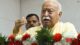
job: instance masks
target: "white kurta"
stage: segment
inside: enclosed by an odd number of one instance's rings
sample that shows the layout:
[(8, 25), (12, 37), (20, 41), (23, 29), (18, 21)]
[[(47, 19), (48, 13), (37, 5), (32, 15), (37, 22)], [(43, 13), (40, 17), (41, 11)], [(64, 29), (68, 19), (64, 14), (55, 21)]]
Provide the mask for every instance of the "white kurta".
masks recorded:
[[(51, 29), (53, 33), (53, 35), (57, 33), (61, 33), (63, 37), (67, 37), (76, 38), (77, 36), (77, 32), (73, 24), (69, 22), (65, 23), (61, 22), (57, 22), (59, 23), (56, 23), (54, 27)], [(36, 31), (41, 30), (41, 26), (37, 26), (39, 27), (35, 27), (31, 28), (24, 33), (24, 34), (27, 33), (31, 35), (31, 37), (34, 37), (36, 35)]]

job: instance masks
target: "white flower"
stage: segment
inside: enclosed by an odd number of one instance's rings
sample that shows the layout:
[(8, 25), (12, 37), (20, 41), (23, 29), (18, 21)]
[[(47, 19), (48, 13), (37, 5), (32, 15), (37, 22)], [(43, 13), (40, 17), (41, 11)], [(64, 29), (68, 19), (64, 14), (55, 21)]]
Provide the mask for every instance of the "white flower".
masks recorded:
[(19, 34), (14, 38), (17, 40), (21, 40), (22, 36), (23, 35)]
[(60, 42), (55, 42), (54, 45), (62, 45), (62, 43)]
[(23, 45), (31, 45), (31, 42), (27, 41), (23, 41)]
[(63, 36), (66, 38), (74, 38), (73, 35), (74, 37), (74, 33), (70, 32), (66, 32), (66, 34), (65, 32)]
[(35, 36), (34, 36), (30, 38), (29, 38), (24, 41), (23, 40), (23, 45), (31, 45), (31, 43), (36, 42)]
[(32, 42), (36, 42), (35, 36), (34, 36), (32, 37), (31, 38)]

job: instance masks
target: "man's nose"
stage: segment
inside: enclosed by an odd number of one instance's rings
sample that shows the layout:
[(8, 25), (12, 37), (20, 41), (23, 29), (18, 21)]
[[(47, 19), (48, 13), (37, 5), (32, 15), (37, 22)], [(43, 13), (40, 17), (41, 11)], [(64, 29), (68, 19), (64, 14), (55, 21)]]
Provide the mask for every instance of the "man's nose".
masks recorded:
[(47, 16), (48, 16), (48, 11), (46, 11), (44, 15)]
[(35, 23), (31, 22), (31, 26), (32, 25)]

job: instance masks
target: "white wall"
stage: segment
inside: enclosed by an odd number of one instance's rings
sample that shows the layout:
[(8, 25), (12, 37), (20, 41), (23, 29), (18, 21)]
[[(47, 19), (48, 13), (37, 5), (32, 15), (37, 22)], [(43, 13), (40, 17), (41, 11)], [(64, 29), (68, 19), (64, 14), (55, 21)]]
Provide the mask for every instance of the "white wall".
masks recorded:
[(24, 16), (25, 16), (30, 13), (35, 13), (39, 15), (40, 15), (41, 10), (40, 12), (41, 9), (41, 5), (43, 2), (43, 0), (21, 0), (21, 15)]
[[(62, 7), (63, 13), (61, 20), (62, 18), (62, 21), (67, 22), (69, 21), (70, 22), (74, 24), (78, 32), (80, 32), (80, 20), (79, 22), (80, 16), (80, 0), (58, 0), (61, 2), (63, 9)], [(21, 0), (21, 15), (24, 16), (25, 16), (29, 13), (38, 13), (36, 14), (40, 15), (41, 5), (43, 2), (43, 0)]]
[(65, 22), (69, 22), (68, 21), (74, 24), (78, 32), (80, 33), (80, 0), (59, 0), (61, 3), (63, 7), (62, 6), (63, 12), (62, 20)]
[(5, 34), (3, 35), (7, 35), (11, 33), (14, 25), (14, 21), (18, 18), (20, 18), (20, 0), (0, 0), (0, 33)]

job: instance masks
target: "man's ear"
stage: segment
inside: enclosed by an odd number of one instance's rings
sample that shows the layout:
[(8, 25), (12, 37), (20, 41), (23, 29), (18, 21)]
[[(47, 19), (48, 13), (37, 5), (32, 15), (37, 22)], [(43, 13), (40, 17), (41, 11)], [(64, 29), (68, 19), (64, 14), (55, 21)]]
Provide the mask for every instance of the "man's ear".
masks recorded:
[(61, 17), (62, 16), (62, 12), (59, 12), (59, 16)]

